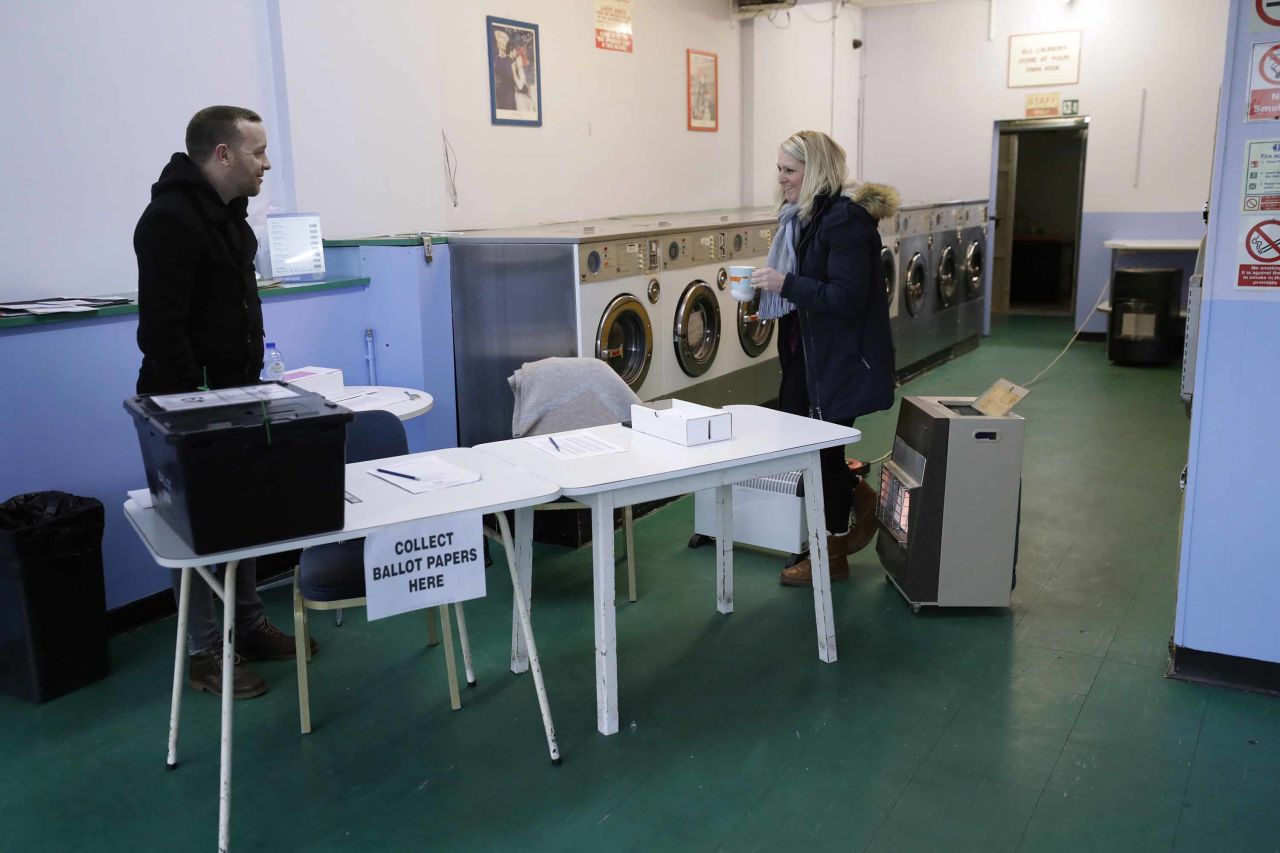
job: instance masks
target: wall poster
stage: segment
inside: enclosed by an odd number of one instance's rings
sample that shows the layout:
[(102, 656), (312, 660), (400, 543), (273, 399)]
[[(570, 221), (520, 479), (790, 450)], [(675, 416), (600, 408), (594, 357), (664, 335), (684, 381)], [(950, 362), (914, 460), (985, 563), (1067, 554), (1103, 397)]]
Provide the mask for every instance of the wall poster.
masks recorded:
[(630, 53), (633, 52), (631, 0), (595, 0), (595, 46), (599, 49)]
[(1072, 85), (1079, 83), (1079, 74), (1081, 47), (1081, 30), (1019, 35), (1010, 36), (1009, 47), (1008, 88), (1035, 86)]
[(538, 25), (490, 16), (486, 16), (486, 23), (490, 68), (491, 124), (542, 126), (541, 90), (541, 63)]
[(688, 130), (714, 132), (718, 130), (718, 83), (717, 72), (718, 54), (690, 49), (687, 52), (687, 108)]

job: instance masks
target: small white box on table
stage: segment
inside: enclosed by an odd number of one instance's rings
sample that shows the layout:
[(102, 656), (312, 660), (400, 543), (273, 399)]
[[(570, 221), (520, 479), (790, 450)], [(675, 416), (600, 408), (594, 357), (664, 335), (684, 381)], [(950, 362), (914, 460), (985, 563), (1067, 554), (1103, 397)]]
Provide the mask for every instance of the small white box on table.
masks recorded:
[(344, 386), (343, 373), (341, 369), (314, 366), (308, 366), (288, 371), (284, 375), (284, 381), (295, 386), (324, 395), (341, 390)]
[(640, 404), (632, 404), (631, 411), (633, 429), (686, 446), (693, 446), (732, 438), (732, 413), (675, 399), (669, 399)]

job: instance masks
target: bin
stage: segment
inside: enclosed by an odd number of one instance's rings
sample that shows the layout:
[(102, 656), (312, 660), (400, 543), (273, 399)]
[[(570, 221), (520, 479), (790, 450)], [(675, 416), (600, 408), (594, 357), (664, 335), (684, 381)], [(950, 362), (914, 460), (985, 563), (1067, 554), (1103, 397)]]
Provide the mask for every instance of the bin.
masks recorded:
[(107, 676), (108, 670), (107, 637), (101, 546), (104, 522), (103, 506), (99, 500), (56, 491), (22, 494), (0, 504), (0, 691), (31, 702), (45, 702)]

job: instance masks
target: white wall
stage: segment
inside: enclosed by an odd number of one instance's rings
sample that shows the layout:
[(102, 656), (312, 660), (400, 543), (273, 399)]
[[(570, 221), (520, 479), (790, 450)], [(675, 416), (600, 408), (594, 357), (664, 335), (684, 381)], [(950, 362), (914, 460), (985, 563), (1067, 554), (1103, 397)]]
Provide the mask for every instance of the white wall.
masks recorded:
[[(186, 122), (197, 109), (216, 103), (243, 105), (259, 111), (271, 127), (275, 122), (265, 9), (257, 0), (226, 0), (214, 6), (151, 0), (118, 0), (114, 2), (11, 0), (0, 5), (0, 152), (5, 201), (0, 228), (0, 298), (17, 299), (59, 294), (98, 294), (135, 290), (136, 264), (132, 248), (132, 229), (149, 199), (149, 190), (172, 152), (182, 149)], [(264, 183), (263, 203), (281, 195), (279, 172)]]
[[(251, 209), (256, 217), (271, 206), (320, 211), (328, 238), (410, 230), (489, 227), (643, 212), (674, 211), (739, 205), (742, 200), (741, 37), (726, 0), (645, 0), (634, 4), (635, 53), (623, 55), (594, 48), (592, 0), (498, 0), (487, 6), (443, 0), (229, 0), (214, 10), (193, 3), (132, 0), (106, 3), (13, 1), (0, 6), (0, 106), (7, 118), (0, 133), (6, 155), (0, 168), (8, 199), (0, 229), (0, 298), (15, 299), (60, 293), (95, 294), (130, 291), (137, 285), (130, 234), (170, 153), (183, 147), (184, 124), (195, 110), (213, 103), (243, 104), (264, 114), (275, 168)], [(493, 126), (489, 118), (486, 13), (540, 25), (545, 123), (541, 128)], [(719, 54), (720, 131), (700, 134), (686, 130), (685, 51), (689, 47)], [(458, 207), (446, 201), (442, 128), (457, 152)]]
[[(1227, 16), (1227, 0), (1076, 0), (1068, 5), (1059, 0), (944, 0), (936, 3), (866, 9), (864, 162), (867, 175), (896, 184), (907, 199), (984, 198), (989, 195), (992, 123), (997, 120), (1023, 118), (1028, 92), (1060, 91), (1064, 98), (1079, 98), (1081, 114), (1090, 117), (1084, 210), (1156, 212), (1199, 210), (1208, 193), (1214, 122)], [(1083, 30), (1079, 85), (1007, 89), (1008, 36), (1070, 29)], [(1143, 87), (1147, 92), (1139, 184), (1134, 188), (1139, 106)], [(988, 39), (989, 12), (994, 14), (994, 38)]]
[[(741, 127), (739, 37), (724, 0), (648, 0), (633, 5), (634, 53), (626, 54), (594, 48), (592, 0), (547, 0), (485, 4), (396, 0), (359, 4), (334, 0), (282, 0), (284, 47), (300, 206), (322, 211), (327, 235), (336, 236), (422, 229), (495, 227), (643, 212), (685, 210), (738, 204)], [(486, 14), (538, 24), (541, 50), (543, 121), (541, 128), (491, 125)], [(690, 47), (719, 54), (719, 131), (711, 134), (687, 131), (685, 109), (685, 50)], [(442, 130), (456, 153), (457, 207), (446, 197)]]
[(858, 159), (858, 98), (862, 51), (851, 47), (854, 37), (862, 38), (862, 10), (828, 0), (813, 0), (796, 5), (790, 12), (758, 17), (743, 26), (751, 62), (744, 69), (744, 91), (751, 99), (753, 118), (745, 137), (745, 164), (750, 173), (743, 178), (749, 193), (746, 204), (758, 205), (774, 203), (776, 186), (776, 156), (778, 145), (797, 129), (817, 129), (828, 133), (846, 149), (851, 174), (856, 174)]

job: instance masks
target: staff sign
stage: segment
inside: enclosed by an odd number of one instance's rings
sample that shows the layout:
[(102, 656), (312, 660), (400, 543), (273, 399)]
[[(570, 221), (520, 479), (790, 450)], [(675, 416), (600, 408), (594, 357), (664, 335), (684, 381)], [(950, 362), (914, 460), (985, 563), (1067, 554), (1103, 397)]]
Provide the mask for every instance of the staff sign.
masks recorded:
[(365, 578), (368, 620), (373, 620), (434, 606), (484, 597), (486, 593), (481, 518), (477, 515), (408, 522), (380, 529), (366, 537), (364, 545)]

